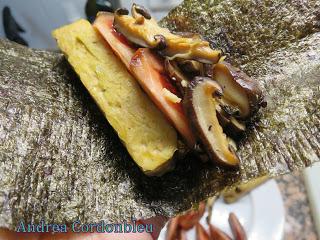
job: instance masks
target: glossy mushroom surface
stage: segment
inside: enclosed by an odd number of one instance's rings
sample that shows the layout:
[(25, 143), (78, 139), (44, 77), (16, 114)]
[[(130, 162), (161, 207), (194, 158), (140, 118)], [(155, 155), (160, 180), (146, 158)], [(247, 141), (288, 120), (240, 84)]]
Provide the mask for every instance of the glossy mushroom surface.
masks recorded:
[(197, 35), (187, 35), (187, 37), (171, 33), (167, 28), (160, 27), (155, 19), (151, 18), (144, 8), (134, 3), (131, 11), (133, 16), (129, 16), (124, 9), (119, 9), (115, 11), (114, 24), (115, 29), (126, 37), (130, 41), (140, 46), (150, 48), (159, 51), (162, 55), (170, 58), (171, 59), (179, 58), (197, 60), (197, 61), (211, 64), (218, 62), (221, 56), (221, 52), (219, 50), (215, 50), (210, 47), (209, 42), (203, 40)]
[(263, 95), (261, 90), (257, 82), (250, 78), (249, 76), (239, 69), (226, 62), (220, 62), (214, 65), (212, 75), (213, 80), (217, 81), (223, 90), (224, 96), (224, 103), (232, 108), (239, 108), (239, 112), (237, 118), (242, 119), (247, 119), (258, 111), (263, 102)]
[(203, 147), (211, 160), (222, 165), (235, 167), (239, 165), (239, 160), (234, 150), (234, 148), (228, 141), (227, 137), (219, 123), (217, 116), (216, 109), (219, 104), (217, 99), (222, 97), (222, 90), (218, 83), (207, 77), (197, 77), (189, 84), (184, 97), (184, 106), (186, 113), (190, 120), (191, 124), (201, 141)]
[(188, 85), (189, 85), (189, 81), (190, 81), (187, 75), (183, 72), (181, 70), (176, 62), (166, 59), (164, 63), (166, 72), (167, 73), (171, 80), (179, 90), (180, 94), (183, 96)]

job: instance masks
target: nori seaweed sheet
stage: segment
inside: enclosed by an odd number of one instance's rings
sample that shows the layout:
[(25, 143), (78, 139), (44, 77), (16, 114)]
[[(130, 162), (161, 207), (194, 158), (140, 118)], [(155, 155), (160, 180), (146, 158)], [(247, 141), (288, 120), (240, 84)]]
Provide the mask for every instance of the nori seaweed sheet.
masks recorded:
[[(137, 218), (159, 215), (172, 216), (189, 208), (201, 200), (216, 194), (224, 188), (249, 179), (267, 174), (273, 176), (304, 168), (319, 160), (320, 152), (320, 83), (320, 34), (315, 29), (301, 37), (288, 40), (285, 45), (276, 45), (269, 51), (269, 46), (261, 45), (260, 52), (247, 54), (248, 58), (230, 52), (229, 59), (236, 63), (245, 63), (241, 67), (260, 82), (268, 100), (268, 107), (261, 112), (255, 123), (240, 144), (238, 153), (241, 159), (240, 171), (229, 170), (195, 160), (192, 156), (179, 161), (175, 170), (159, 178), (145, 176), (132, 161), (116, 135), (62, 55), (57, 53), (29, 49), (4, 40), (0, 40), (0, 105), (0, 226), (14, 229), (20, 220), (28, 222), (39, 222), (42, 218), (51, 223), (70, 223), (79, 218), (82, 222), (97, 222), (101, 220), (118, 222), (133, 216)], [(230, 16), (229, 11), (236, 11), (242, 4), (235, 4), (224, 10), (225, 14), (218, 17), (222, 21)], [(166, 21), (174, 16), (183, 15), (191, 1), (187, 1), (179, 8), (181, 13), (173, 12)], [(221, 4), (241, 1), (212, 1), (217, 5), (208, 7), (207, 12)], [(305, 14), (312, 18), (313, 9), (307, 9)], [(286, 26), (279, 24), (278, 31), (285, 31)], [(217, 15), (207, 15), (208, 21)], [(276, 3), (279, 1), (258, 1), (269, 3)], [(249, 17), (237, 21), (251, 21)], [(191, 4), (204, 4), (205, 1), (195, 2)], [(313, 25), (319, 25), (319, 19)], [(172, 29), (179, 30), (172, 24)], [(235, 38), (233, 44), (238, 45)], [(182, 30), (188, 30), (186, 25)], [(260, 22), (259, 17), (255, 21)]]
[(223, 50), (230, 58), (235, 65), (245, 64), (254, 60), (260, 57), (264, 57), (274, 51), (320, 30), (320, 0), (310, 0), (306, 1), (300, 0), (258, 0), (185, 0), (182, 4), (170, 12), (160, 23), (165, 26), (174, 31), (186, 31), (199, 33), (203, 36), (210, 42), (212, 46)]

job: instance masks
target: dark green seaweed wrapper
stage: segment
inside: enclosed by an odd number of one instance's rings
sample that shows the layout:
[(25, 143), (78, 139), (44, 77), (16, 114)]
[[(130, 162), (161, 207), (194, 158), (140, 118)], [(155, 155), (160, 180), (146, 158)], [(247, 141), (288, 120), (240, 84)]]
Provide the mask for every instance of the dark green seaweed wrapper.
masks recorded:
[[(201, 32), (215, 45), (223, 48), (232, 62), (240, 66), (259, 81), (266, 95), (268, 106), (261, 111), (255, 124), (241, 142), (238, 153), (241, 159), (240, 171), (225, 170), (210, 163), (202, 163), (190, 157), (178, 162), (175, 170), (159, 178), (145, 176), (132, 161), (116, 135), (62, 55), (57, 53), (29, 49), (4, 40), (0, 40), (0, 139), (0, 226), (14, 229), (20, 220), (38, 222), (43, 218), (49, 223), (70, 223), (77, 219), (88, 223), (102, 220), (116, 222), (133, 217), (139, 218), (159, 215), (172, 216), (191, 207), (191, 205), (216, 194), (226, 187), (263, 175), (275, 176), (304, 168), (319, 160), (320, 152), (320, 101), (320, 60), (319, 1), (291, 1), (287, 3), (280, 1), (229, 1), (187, 1), (171, 13), (162, 23), (173, 30)], [(223, 33), (216, 35), (219, 25)]]
[(236, 65), (249, 63), (260, 57), (264, 57), (291, 43), (298, 41), (311, 34), (320, 31), (320, 2), (317, 0), (310, 0), (306, 1), (298, 0), (285, 1), (281, 0), (264, 0), (260, 1), (252, 0), (185, 0), (182, 4), (168, 14), (168, 16), (161, 21), (162, 25), (174, 31), (186, 31), (199, 33), (203, 36), (210, 42), (212, 46), (221, 49), (230, 57), (229, 59)]

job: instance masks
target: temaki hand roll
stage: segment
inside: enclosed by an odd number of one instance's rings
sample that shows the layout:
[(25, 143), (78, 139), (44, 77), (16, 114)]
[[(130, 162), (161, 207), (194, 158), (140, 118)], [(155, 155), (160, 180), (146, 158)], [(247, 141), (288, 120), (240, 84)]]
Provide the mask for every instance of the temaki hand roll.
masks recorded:
[[(246, 130), (245, 122), (259, 110), (263, 96), (258, 84), (244, 73), (227, 63), (223, 64), (220, 50), (214, 48), (198, 34), (180, 32), (175, 34), (164, 28), (160, 27), (144, 7), (134, 4), (131, 9), (132, 17), (127, 9), (117, 9), (114, 14), (105, 12), (99, 12), (93, 25), (98, 33), (93, 33), (92, 27), (83, 21), (58, 29), (53, 33), (60, 47), (86, 87), (100, 107), (138, 165), (149, 175), (158, 175), (170, 169), (169, 165), (177, 148), (176, 132), (171, 127), (177, 130), (178, 136), (191, 152), (203, 159), (211, 159), (214, 164), (237, 167), (239, 162), (234, 141), (230, 138)], [(215, 86), (220, 95), (218, 100), (213, 92), (208, 92), (209, 86)], [(136, 102), (146, 102), (138, 111), (139, 105), (126, 98), (134, 98)], [(234, 115), (225, 109), (238, 109)], [(150, 111), (159, 117), (148, 118)], [(142, 93), (137, 84), (141, 86), (149, 99)], [(117, 105), (111, 102), (116, 96), (118, 100)], [(206, 81), (196, 84), (200, 81), (193, 79), (206, 79)], [(226, 126), (233, 127), (224, 133)], [(153, 103), (159, 109), (161, 113), (154, 109)], [(230, 66), (225, 70), (219, 66)], [(133, 86), (127, 86), (128, 80)], [(131, 74), (124, 70), (124, 65)], [(254, 95), (258, 100), (252, 101)], [(252, 90), (253, 85), (255, 92), (251, 94)], [(118, 74), (115, 81), (114, 74)], [(241, 83), (248, 82), (246, 86)], [(203, 88), (202, 83), (208, 87)], [(165, 124), (164, 117), (168, 120)]]

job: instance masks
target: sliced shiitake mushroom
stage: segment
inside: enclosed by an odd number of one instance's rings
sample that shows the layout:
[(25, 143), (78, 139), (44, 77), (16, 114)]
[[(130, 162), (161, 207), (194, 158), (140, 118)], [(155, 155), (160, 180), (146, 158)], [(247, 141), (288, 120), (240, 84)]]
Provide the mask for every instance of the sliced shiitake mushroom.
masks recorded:
[(213, 65), (211, 64), (204, 64), (204, 76), (212, 78), (212, 73)]
[(223, 128), (226, 128), (230, 122), (229, 115), (223, 110), (219, 104), (216, 107), (217, 117), (220, 124)]
[(212, 73), (212, 78), (219, 83), (223, 90), (224, 96), (224, 100), (225, 104), (231, 107), (235, 108), (239, 108), (239, 115), (234, 117), (241, 119), (247, 119), (251, 116), (258, 111), (263, 102), (263, 95), (261, 90), (257, 82), (252, 79), (242, 71), (239, 69), (234, 67), (230, 64), (226, 62), (220, 62), (214, 65)]
[(177, 59), (177, 62), (182, 71), (186, 72), (187, 73), (192, 75), (193, 77), (198, 76), (203, 76), (204, 72), (204, 64), (200, 62), (193, 60)]
[(227, 126), (229, 127), (231, 132), (233, 132), (238, 135), (238, 134), (242, 134), (246, 129), (246, 125), (244, 123), (233, 117), (231, 117), (230, 120), (230, 124)]
[(141, 15), (146, 19), (151, 19), (151, 15), (150, 14), (146, 8), (140, 5), (134, 3), (132, 7), (132, 14), (134, 18), (140, 17), (138, 16)]
[(185, 37), (171, 33), (167, 28), (161, 28), (155, 19), (149, 18), (150, 14), (141, 6), (134, 4), (132, 6), (132, 13), (133, 17), (126, 14), (127, 12), (122, 9), (116, 10), (114, 20), (114, 27), (117, 31), (122, 33), (128, 40), (140, 46), (154, 49), (158, 51), (163, 55), (172, 59), (176, 58), (191, 59), (206, 63), (215, 63), (219, 61), (221, 55), (220, 51), (212, 49), (207, 41), (202, 40), (198, 35), (193, 35), (190, 37)]
[(246, 129), (246, 127), (245, 123), (231, 115), (227, 112), (224, 109), (221, 105), (218, 105), (216, 108), (217, 113), (217, 117), (220, 124), (228, 135), (232, 136), (237, 138), (243, 134)]
[(229, 143), (225, 134), (219, 123), (216, 112), (216, 109), (219, 104), (217, 98), (222, 97), (222, 90), (218, 83), (207, 77), (197, 77), (192, 80), (187, 89), (184, 98), (184, 106), (186, 114), (189, 116), (190, 121), (201, 141), (204, 148), (211, 159), (216, 162), (228, 166), (236, 166), (239, 164), (239, 160), (233, 148)]
[(199, 39), (203, 40), (201, 35), (197, 33), (189, 32), (173, 32), (173, 34), (178, 35), (182, 37), (197, 39)]
[(187, 88), (188, 85), (190, 80), (189, 79), (180, 69), (175, 61), (173, 61), (166, 59), (165, 62), (165, 68), (166, 72), (170, 78), (175, 84), (175, 85), (179, 90), (180, 93), (183, 97), (186, 88)]
[(129, 14), (129, 10), (125, 8), (120, 8), (116, 10), (116, 13), (119, 15), (128, 15)]

